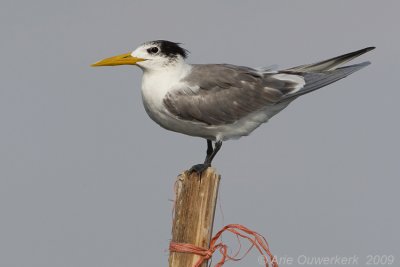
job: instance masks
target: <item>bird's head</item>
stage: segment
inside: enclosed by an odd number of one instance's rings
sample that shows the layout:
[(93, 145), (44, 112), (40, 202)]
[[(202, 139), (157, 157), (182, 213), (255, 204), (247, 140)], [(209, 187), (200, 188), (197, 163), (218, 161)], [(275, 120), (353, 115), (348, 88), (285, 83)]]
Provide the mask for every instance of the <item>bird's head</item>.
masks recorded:
[(153, 41), (147, 42), (141, 45), (132, 52), (104, 59), (90, 65), (94, 67), (103, 66), (130, 65), (136, 65), (145, 70), (155, 70), (160, 69), (179, 63), (183, 62), (187, 55), (188, 51), (178, 45), (180, 44), (172, 42), (163, 40)]

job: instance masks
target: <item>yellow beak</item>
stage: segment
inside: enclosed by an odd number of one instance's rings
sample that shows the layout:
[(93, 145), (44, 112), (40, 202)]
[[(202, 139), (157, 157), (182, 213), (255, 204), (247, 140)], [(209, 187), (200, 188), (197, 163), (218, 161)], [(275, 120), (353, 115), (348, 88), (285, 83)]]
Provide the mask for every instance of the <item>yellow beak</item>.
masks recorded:
[(127, 53), (125, 54), (124, 54), (108, 58), (101, 60), (91, 65), (92, 67), (105, 66), (128, 65), (134, 65), (138, 62), (144, 61), (147, 59), (139, 58), (131, 56), (131, 53)]

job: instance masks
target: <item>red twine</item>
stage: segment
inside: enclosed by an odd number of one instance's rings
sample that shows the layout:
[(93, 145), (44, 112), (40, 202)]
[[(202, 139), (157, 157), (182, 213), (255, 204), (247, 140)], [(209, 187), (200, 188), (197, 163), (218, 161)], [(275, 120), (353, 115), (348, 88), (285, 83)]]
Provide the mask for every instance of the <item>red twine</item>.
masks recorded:
[[(200, 256), (200, 258), (193, 267), (199, 267), (205, 261), (211, 258), (214, 252), (218, 249), (222, 256), (220, 261), (214, 267), (221, 267), (226, 261), (230, 260), (235, 261), (239, 261), (248, 254), (253, 247), (257, 249), (262, 256), (266, 267), (269, 266), (267, 254), (269, 256), (270, 262), (273, 267), (278, 267), (276, 260), (270, 251), (269, 246), (265, 238), (261, 235), (249, 229), (242, 225), (238, 224), (231, 224), (222, 228), (211, 240), (209, 249), (203, 248), (190, 244), (170, 242), (169, 250), (173, 252), (192, 253)], [(239, 250), (232, 256), (227, 254), (228, 246), (222, 242), (216, 243), (221, 236), (224, 231), (228, 231), (236, 235), (238, 239), (239, 245)], [(246, 239), (252, 244), (243, 256), (239, 258), (236, 257), (240, 251), (241, 244), (240, 243), (240, 238)]]

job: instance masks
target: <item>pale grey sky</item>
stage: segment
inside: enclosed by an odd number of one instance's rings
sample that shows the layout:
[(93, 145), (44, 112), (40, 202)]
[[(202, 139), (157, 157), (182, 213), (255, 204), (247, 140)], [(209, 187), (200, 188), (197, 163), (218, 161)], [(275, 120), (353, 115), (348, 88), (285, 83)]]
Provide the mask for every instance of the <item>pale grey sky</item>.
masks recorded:
[[(173, 184), (177, 173), (204, 159), (205, 141), (164, 130), (149, 119), (142, 106), (140, 93), (141, 71), (134, 67), (90, 68), (90, 64), (102, 58), (130, 51), (145, 41), (159, 39), (182, 42), (190, 52), (189, 63), (230, 63), (256, 67), (278, 64), (283, 68), (318, 61), (369, 46), (378, 47), (354, 62), (372, 60), (372, 65), (339, 82), (299, 99), (248, 137), (225, 143), (213, 164), (222, 175), (220, 201), (224, 216), (218, 208), (215, 230), (229, 223), (240, 223), (265, 235), (274, 254), (296, 258), (300, 256), (360, 256), (358, 266), (366, 266), (367, 255), (395, 255), (397, 266), (400, 262), (399, 167), (399, 53), (400, 38), (398, 32), (400, 3), (394, 0), (378, 1), (363, 0), (311, 1), (200, 1), (196, 3), (183, 1), (119, 1), (87, 0), (55, 1), (46, 0), (28, 1), (3, 0), (0, 15), (1, 49), (0, 130), (0, 267), (91, 267), (166, 266), (170, 236)], [(227, 266), (258, 266), (257, 253), (251, 253), (240, 263), (228, 263)]]

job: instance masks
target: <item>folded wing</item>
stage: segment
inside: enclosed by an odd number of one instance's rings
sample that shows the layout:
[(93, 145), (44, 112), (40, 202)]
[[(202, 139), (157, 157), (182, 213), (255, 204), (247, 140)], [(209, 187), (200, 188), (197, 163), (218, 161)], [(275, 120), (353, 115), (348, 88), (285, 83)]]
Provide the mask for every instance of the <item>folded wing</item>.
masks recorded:
[(164, 106), (172, 115), (184, 120), (212, 125), (231, 124), (256, 112), (265, 112), (274, 115), (284, 108), (293, 100), (299, 96), (313, 91), (339, 80), (370, 64), (369, 62), (342, 67), (339, 66), (374, 48), (370, 47), (327, 60), (308, 65), (304, 65), (276, 72), (257, 70), (251, 68), (224, 64), (194, 65), (191, 72), (182, 82), (182, 88), (177, 88), (166, 95), (164, 99)]
[(277, 74), (264, 74), (253, 69), (245, 67), (221, 64), (222, 65), (194, 65), (191, 74), (181, 83), (186, 85), (167, 94), (164, 99), (164, 104), (169, 112), (180, 119), (204, 123), (210, 125), (215, 125), (230, 124), (252, 113), (273, 105), (278, 102), (286, 95), (299, 90), (303, 87), (304, 83), (303, 78), (297, 75), (275, 73)]

